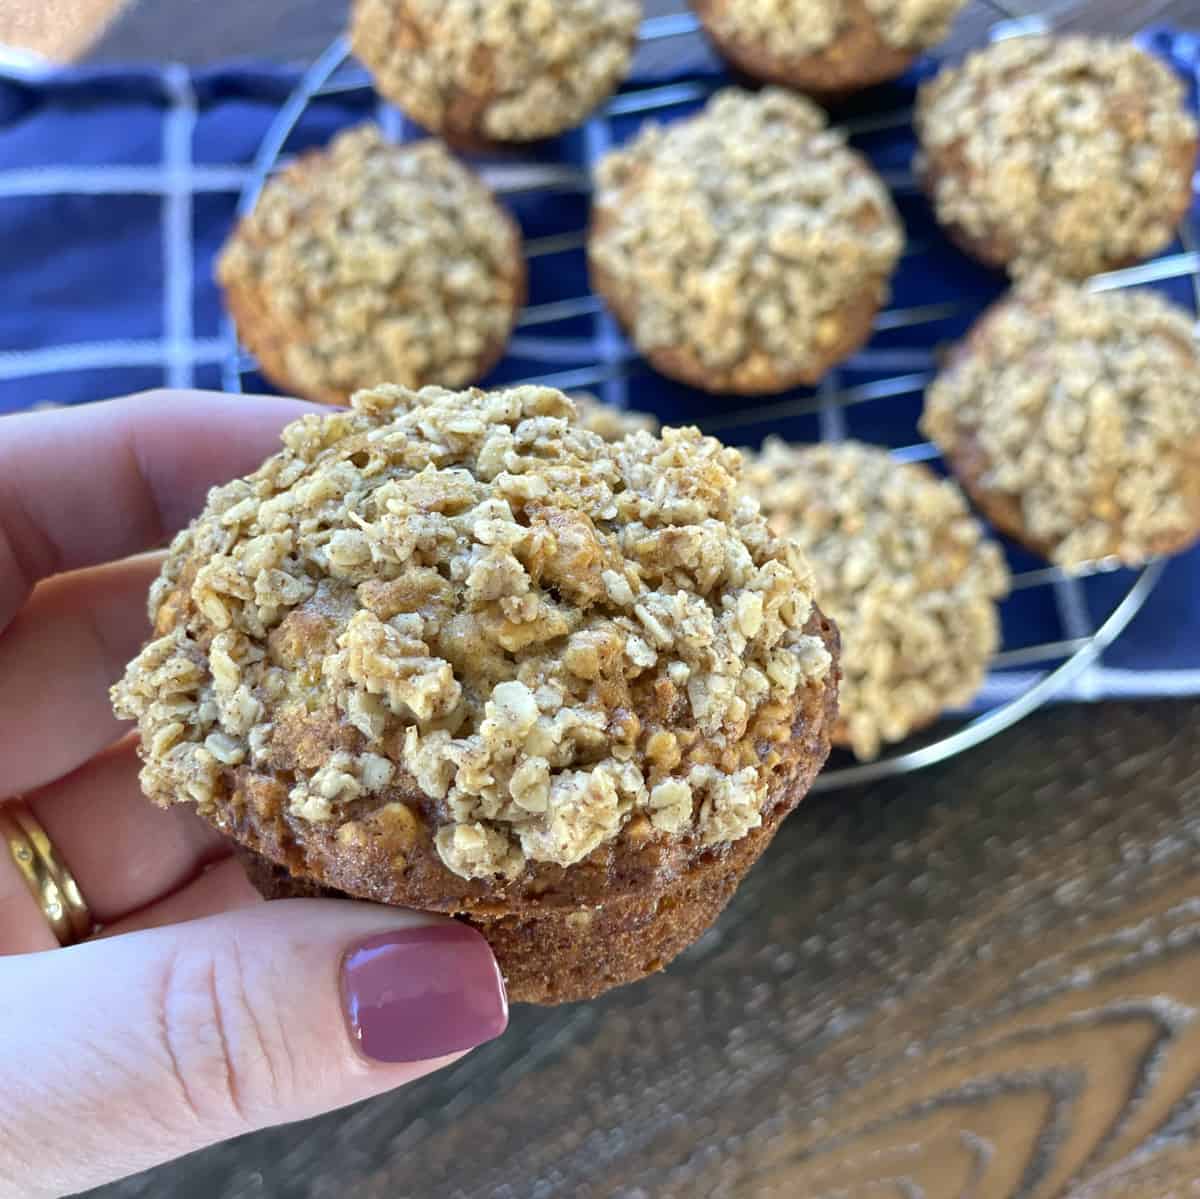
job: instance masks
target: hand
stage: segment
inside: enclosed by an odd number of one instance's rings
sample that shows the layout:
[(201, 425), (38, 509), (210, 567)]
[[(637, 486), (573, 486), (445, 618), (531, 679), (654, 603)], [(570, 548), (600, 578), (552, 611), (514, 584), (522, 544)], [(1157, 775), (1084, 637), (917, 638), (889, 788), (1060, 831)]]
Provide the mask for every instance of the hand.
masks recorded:
[(0, 843), (0, 1197), (56, 1195), (101, 1183), (242, 1132), (334, 1109), (418, 1078), (504, 1030), (506, 1007), (498, 971), (484, 939), (465, 926), (423, 914), (331, 899), (261, 903), (220, 837), (185, 807), (156, 810), (139, 795), (135, 741), (110, 713), (108, 689), (149, 634), (144, 600), (161, 558), (149, 553), (200, 510), (208, 486), (248, 472), (277, 447), (280, 427), (307, 409), (297, 401), (162, 392), (68, 411), (3, 418), (0, 430), (0, 800), (22, 793), (103, 929), (86, 942), (61, 949), (3, 839)]

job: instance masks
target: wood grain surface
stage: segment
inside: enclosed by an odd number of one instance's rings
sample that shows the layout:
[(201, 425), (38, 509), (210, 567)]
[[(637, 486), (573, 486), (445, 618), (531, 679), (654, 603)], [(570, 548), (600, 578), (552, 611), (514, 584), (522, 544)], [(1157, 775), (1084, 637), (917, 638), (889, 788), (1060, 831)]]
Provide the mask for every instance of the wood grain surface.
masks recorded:
[(110, 1199), (165, 1195), (211, 1199), (544, 1199), (560, 1196), (582, 1199), (886, 1199), (1159, 1199), (1200, 1194), (1200, 1189), (1200, 898), (1200, 702), (1053, 709), (941, 768), (869, 790), (810, 798), (791, 818), (716, 927), (665, 973), (589, 1004), (561, 1009), (517, 1009), (509, 1032), (447, 1073), (344, 1113), (244, 1139), (98, 1193)]
[[(792, 817), (718, 925), (664, 974), (584, 1006), (516, 1010), (508, 1034), (448, 1071), (395, 1094), (308, 1123), (258, 1134), (100, 1191), (104, 1199), (558, 1199), (774, 1199), (1169, 1199), (1200, 1195), (1200, 702), (1062, 708), (1041, 713), (987, 745), (929, 772), (869, 789), (812, 798)], [(239, 52), (301, 58), (323, 45), (342, 23), (342, 5), (321, 0), (142, 0), (96, 48), (97, 58), (170, 57), (198, 63)], [(1128, 32), (1154, 18), (1200, 25), (1200, 0), (1094, 0), (1076, 20)], [(962, 40), (995, 14), (976, 3), (958, 30)]]
[[(208, 0), (204, 4), (194, 0), (0, 0), (0, 43), (8, 42), (63, 61), (83, 56), (92, 61), (115, 62), (137, 59), (172, 60), (196, 65), (238, 57), (263, 57), (286, 61), (304, 61), (313, 57), (344, 27), (349, 0)], [(1183, 26), (1200, 27), (1199, 0), (1054, 0), (1052, 7), (1064, 10), (1063, 23), (1129, 33), (1154, 21), (1171, 21)], [(958, 22), (951, 43), (954, 50), (976, 42), (982, 30), (1005, 13), (1018, 14), (1044, 7), (1035, 0), (971, 0)], [(648, 15), (681, 11), (685, 0), (643, 0)], [(686, 52), (686, 46), (673, 42), (663, 54)]]
[[(198, 63), (240, 56), (266, 56), (286, 60), (311, 58), (344, 26), (347, 0), (135, 0), (93, 50), (92, 57), (108, 62), (136, 58), (165, 58)], [(1200, 27), (1200, 0), (1055, 0), (1055, 7), (1068, 7), (1067, 22), (1129, 33), (1152, 21), (1172, 20), (1179, 24)], [(960, 47), (977, 39), (985, 26), (994, 22), (1001, 12), (1029, 12), (1042, 7), (1037, 0), (971, 0), (959, 21), (954, 42)], [(681, 11), (685, 6), (683, 0), (644, 0), (648, 14)], [(672, 43), (665, 54), (687, 52), (679, 43)], [(39, 4), (42, 0), (0, 0), (4, 3)], [(127, 0), (108, 0), (116, 6)]]

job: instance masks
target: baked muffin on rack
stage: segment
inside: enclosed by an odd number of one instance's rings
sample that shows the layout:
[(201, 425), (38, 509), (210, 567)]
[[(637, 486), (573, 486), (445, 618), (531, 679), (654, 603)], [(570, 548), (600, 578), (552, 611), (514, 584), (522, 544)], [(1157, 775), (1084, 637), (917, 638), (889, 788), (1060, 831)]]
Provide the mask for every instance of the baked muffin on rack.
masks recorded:
[(647, 125), (630, 145), (610, 154), (599, 163), (588, 253), (592, 281), (639, 349), (661, 373), (712, 392), (759, 394), (814, 382), (868, 339), (904, 241), (900, 223), (883, 182), (828, 124), (821, 110), (804, 98), (773, 87), (756, 94), (729, 88), (715, 95), (700, 114), (665, 127)]
[(590, 394), (580, 393), (571, 396), (577, 410), (577, 420), (584, 428), (601, 436), (605, 441), (614, 442), (641, 431), (657, 434), (660, 428), (658, 420), (650, 414), (629, 409), (619, 409), (604, 403)]
[(1011, 38), (974, 52), (961, 66), (946, 69), (921, 89), (915, 120), (922, 148), (917, 170), (945, 229), (963, 248), (989, 265), (1019, 270), (1042, 266), (1064, 277), (1080, 278), (1145, 259), (1167, 246), (1189, 207), (1197, 147), (1197, 124), (1184, 108), (1184, 87), (1164, 63), (1128, 42), (1079, 35)]
[(175, 539), (149, 600), (155, 635), (113, 690), (116, 711), (140, 724), (143, 790), (159, 805), (188, 804), (262, 860), (258, 874), (272, 894), (326, 890), (458, 916), (480, 929), (496, 951), (512, 1000), (552, 1002), (588, 997), (661, 968), (713, 920), (824, 762), (837, 709), (837, 633), (815, 605), (810, 570), (795, 544), (776, 537), (739, 486), (741, 455), (692, 429), (643, 430), (614, 443), (580, 426), (573, 403), (558, 391), (530, 386), (488, 394), (386, 386), (356, 394), (351, 410), (306, 416), (283, 431), (283, 449), (249, 477), (212, 490), (202, 516)]
[(928, 393), (921, 428), (935, 442), (973, 500), (995, 526), (1065, 568), (1110, 558), (1131, 566), (1184, 548), (1200, 537), (1200, 362), (1191, 316), (1148, 290), (1094, 292), (1035, 273), (983, 316)]
[(355, 0), (351, 20), (351, 47), (370, 72), (379, 92), (426, 128), (464, 147), (497, 142), (525, 142), (550, 137), (576, 126), (616, 90), (629, 71), (641, 16), (641, 0), (404, 0)]
[(242, 343), (257, 357), (262, 372), (283, 390), (314, 400), (343, 405), (357, 389), (390, 379), (415, 387), (431, 381), (455, 387), (477, 381), (500, 359), (525, 296), (526, 270), (519, 229), (477, 176), (433, 140), (397, 147), (386, 142), (377, 128), (367, 124), (339, 135), (327, 150), (306, 153), (267, 183), (253, 211), (238, 224), (219, 258), (217, 274)]
[(883, 449), (854, 442), (796, 446), (771, 438), (759, 454), (751, 455), (745, 473), (746, 488), (759, 502), (773, 532), (797, 542), (811, 565), (823, 607), (837, 623), (843, 642), (840, 704), (833, 742), (851, 747), (859, 759), (874, 759), (884, 743), (898, 741), (936, 719), (944, 710), (966, 704), (978, 690), (1000, 641), (997, 601), (1008, 592), (1008, 572), (999, 546), (985, 537), (957, 486), (919, 465), (898, 463)]
[(966, 0), (689, 0), (717, 49), (734, 67), (754, 77), (815, 94), (845, 93), (894, 78), (904, 72), (919, 54), (942, 41)]

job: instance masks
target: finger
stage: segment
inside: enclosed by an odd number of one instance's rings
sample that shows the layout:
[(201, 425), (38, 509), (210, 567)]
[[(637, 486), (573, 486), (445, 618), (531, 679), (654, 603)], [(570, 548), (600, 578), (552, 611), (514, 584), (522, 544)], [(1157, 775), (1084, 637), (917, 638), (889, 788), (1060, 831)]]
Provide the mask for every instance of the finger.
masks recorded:
[(508, 1011), (497, 966), (483, 937), (465, 925), (367, 904), (314, 899), (273, 902), (190, 923), (86, 943), (66, 950), (0, 960), (0, 994), (5, 995), (6, 1052), (0, 1056), (0, 1096), (5, 1116), (0, 1137), (0, 1196), (26, 1199), (78, 1191), (250, 1130), (315, 1115), (405, 1084), (503, 1031)]
[(82, 763), (121, 736), (127, 727), (113, 715), (108, 691), (151, 632), (145, 603), (148, 588), (161, 567), (161, 554), (151, 554), (57, 576), (41, 583), (0, 640), (0, 777), (9, 791), (20, 793), (54, 780)]
[[(140, 794), (134, 738), (130, 737), (52, 786), (25, 796), (34, 814), (45, 829), (57, 855), (73, 875), (96, 921), (109, 924), (171, 893), (197, 875), (207, 864), (229, 854), (229, 842), (184, 806), (163, 810), (150, 805)], [(43, 917), (6, 850), (0, 849), (0, 954), (9, 954), (52, 945)]]
[(234, 857), (227, 857), (205, 869), (199, 876), (177, 891), (105, 928), (101, 936), (109, 937), (182, 923), (261, 904), (264, 900), (248, 879), (240, 863)]
[(54, 411), (5, 417), (0, 445), (0, 631), (6, 627), (39, 578), (117, 558), (159, 545), (200, 510), (209, 487), (250, 471), (278, 447), (281, 426), (315, 406), (275, 397), (247, 397), (188, 391), (159, 391), (124, 399)]

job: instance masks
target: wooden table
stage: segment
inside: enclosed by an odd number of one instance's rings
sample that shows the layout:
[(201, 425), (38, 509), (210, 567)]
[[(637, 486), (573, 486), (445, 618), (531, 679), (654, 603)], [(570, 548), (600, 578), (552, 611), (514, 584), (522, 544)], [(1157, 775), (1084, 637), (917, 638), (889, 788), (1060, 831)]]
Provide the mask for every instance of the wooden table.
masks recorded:
[[(195, 63), (243, 55), (267, 55), (284, 59), (308, 59), (318, 52), (344, 25), (347, 0), (168, 0), (134, 0), (92, 53), (93, 58), (116, 62), (133, 57), (170, 58)], [(1075, 23), (1129, 33), (1153, 21), (1169, 20), (1200, 27), (1200, 0), (1078, 0), (1069, 20)], [(959, 22), (956, 40), (960, 45), (977, 38), (981, 29), (996, 20), (996, 1), (973, 0)], [(682, 0), (645, 0), (647, 12), (674, 12), (684, 7)], [(1038, 10), (1038, 0), (1002, 0), (1002, 7), (1011, 11)], [(54, 3), (76, 3), (80, 0), (50, 0)], [(35, 8), (36, 0), (24, 0)], [(123, 0), (107, 0), (116, 6)]]
[[(516, 1010), (508, 1034), (442, 1075), (340, 1114), (246, 1138), (96, 1193), (114, 1199), (171, 1195), (184, 1199), (547, 1199), (551, 1197), (857, 1199), (1015, 1198), (1150, 1199), (1199, 1194), (1200, 1142), (1200, 702), (1164, 702), (1047, 710), (979, 749), (928, 772), (866, 790), (810, 798), (790, 820), (716, 927), (664, 974), (583, 1006)], [(340, 3), (147, 0), (116, 24), (95, 57), (167, 56), (196, 62), (236, 52), (306, 56), (341, 25)], [(1128, 30), (1155, 16), (1197, 20), (1200, 0), (1096, 0), (1085, 19)]]
[(1153, 1199), (1194, 1195), (1200, 1156), (1200, 703), (1163, 702), (1054, 709), (939, 769), (870, 790), (810, 798), (790, 819), (715, 928), (662, 975), (570, 1009), (515, 1009), (509, 1033), (446, 1073), (346, 1112), (246, 1138), (100, 1192), (109, 1199), (174, 1195), (180, 1199), (710, 1199), (950, 1199), (954, 1197)]

